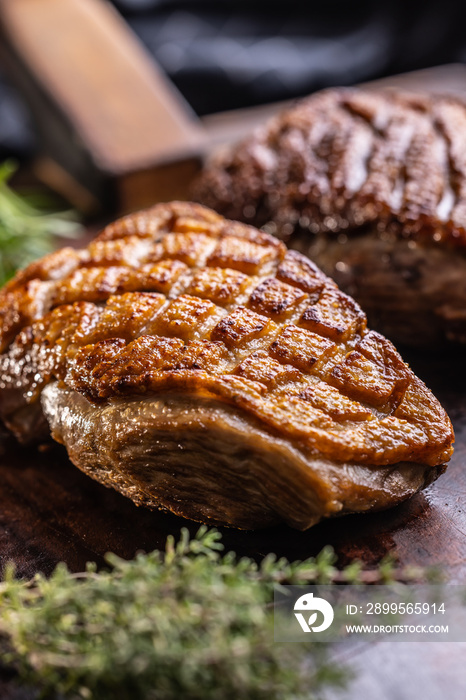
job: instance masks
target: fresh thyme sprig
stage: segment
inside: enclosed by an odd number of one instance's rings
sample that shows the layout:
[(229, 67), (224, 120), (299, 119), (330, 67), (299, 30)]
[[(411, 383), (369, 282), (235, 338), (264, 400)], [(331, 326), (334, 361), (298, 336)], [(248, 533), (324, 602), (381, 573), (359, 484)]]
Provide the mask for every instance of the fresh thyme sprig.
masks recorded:
[(19, 195), (10, 188), (7, 183), (15, 169), (15, 165), (8, 161), (0, 165), (0, 287), (19, 269), (33, 260), (50, 252), (56, 247), (56, 237), (66, 238), (75, 236), (81, 228), (75, 219), (72, 212), (51, 213), (45, 210), (40, 201), (40, 208), (32, 204), (32, 198), (28, 199)]
[[(0, 635), (7, 646), (4, 658), (18, 670), (20, 678), (41, 688), (46, 697), (54, 697), (55, 692), (71, 698), (138, 700), (210, 700), (314, 698), (323, 686), (342, 684), (346, 672), (327, 657), (326, 645), (306, 641), (306, 645), (274, 643), (272, 592), (277, 584), (349, 582), (365, 582), (368, 573), (370, 582), (385, 582), (400, 578), (394, 562), (386, 560), (377, 570), (377, 575), (364, 571), (359, 564), (351, 564), (341, 571), (335, 568), (335, 554), (327, 547), (316, 557), (293, 563), (269, 555), (259, 564), (248, 558), (238, 559), (234, 553), (223, 554), (220, 534), (203, 526), (192, 540), (184, 529), (178, 544), (169, 536), (165, 553), (140, 554), (130, 562), (108, 554), (109, 570), (99, 571), (91, 564), (84, 573), (73, 574), (60, 564), (49, 579), (39, 574), (30, 582), (15, 580), (13, 567), (7, 567), (5, 579), (0, 585)], [(418, 580), (420, 571), (409, 574)]]

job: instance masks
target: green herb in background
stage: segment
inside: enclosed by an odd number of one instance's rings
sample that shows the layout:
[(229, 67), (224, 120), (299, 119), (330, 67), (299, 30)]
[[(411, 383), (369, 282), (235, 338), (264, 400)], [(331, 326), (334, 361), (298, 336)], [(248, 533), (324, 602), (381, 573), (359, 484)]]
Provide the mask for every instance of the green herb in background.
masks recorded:
[(50, 204), (47, 197), (43, 196), (30, 198), (20, 196), (11, 189), (7, 183), (15, 169), (13, 163), (7, 162), (0, 165), (0, 287), (13, 276), (17, 269), (23, 267), (33, 260), (55, 250), (57, 237), (74, 237), (81, 228), (70, 212), (51, 213), (45, 209)]

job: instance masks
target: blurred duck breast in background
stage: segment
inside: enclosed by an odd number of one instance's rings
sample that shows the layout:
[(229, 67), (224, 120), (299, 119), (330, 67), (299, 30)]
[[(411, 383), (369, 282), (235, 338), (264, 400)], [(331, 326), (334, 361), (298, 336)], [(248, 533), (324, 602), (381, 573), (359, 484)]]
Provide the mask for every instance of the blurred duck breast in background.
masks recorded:
[(434, 345), (448, 340), (466, 344), (466, 103), (454, 97), (427, 96), (384, 90), (337, 89), (318, 93), (271, 120), (243, 142), (213, 157), (194, 186), (194, 198), (228, 216), (252, 223), (288, 241), (289, 245), (306, 253), (348, 293), (362, 305), (372, 325), (396, 341), (416, 345)]

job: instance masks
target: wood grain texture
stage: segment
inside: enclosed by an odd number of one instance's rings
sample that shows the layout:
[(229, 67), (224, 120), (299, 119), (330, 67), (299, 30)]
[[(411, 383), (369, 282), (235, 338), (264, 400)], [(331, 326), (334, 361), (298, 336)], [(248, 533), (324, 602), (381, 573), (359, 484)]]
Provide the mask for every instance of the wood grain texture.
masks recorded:
[(168, 186), (180, 197), (186, 196), (188, 182), (199, 168), (199, 155), (205, 140), (203, 127), (183, 97), (165, 76), (114, 8), (103, 0), (0, 0), (0, 57), (12, 81), (23, 96), (30, 109), (40, 145), (40, 154), (32, 166), (36, 177), (70, 201), (74, 207), (88, 214), (101, 210), (129, 211), (163, 200)]
[(31, 77), (45, 92), (75, 131), (75, 136), (84, 143), (98, 167), (108, 173), (121, 174), (148, 166), (198, 145), (201, 130), (194, 115), (182, 97), (163, 75), (118, 14), (107, 2), (96, 0), (0, 0), (0, 17), (7, 39)]

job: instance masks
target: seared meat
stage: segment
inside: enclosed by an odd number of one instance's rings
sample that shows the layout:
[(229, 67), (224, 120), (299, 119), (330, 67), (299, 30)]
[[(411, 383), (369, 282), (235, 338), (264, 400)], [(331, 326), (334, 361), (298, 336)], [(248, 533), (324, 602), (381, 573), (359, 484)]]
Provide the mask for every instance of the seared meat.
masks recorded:
[(386, 91), (370, 92), (354, 89), (337, 89), (316, 94), (271, 121), (238, 146), (213, 158), (195, 186), (194, 197), (225, 215), (254, 224), (288, 241), (290, 246), (305, 252), (365, 308), (371, 324), (397, 341), (420, 345), (451, 340), (466, 343), (466, 106), (455, 98), (424, 97)]
[(227, 220), (196, 204), (172, 203), (127, 217), (107, 227), (84, 251), (64, 250), (42, 259), (22, 272), (0, 292), (0, 416), (21, 441), (45, 438), (49, 425), (53, 438), (65, 444), (72, 462), (96, 479), (119, 490), (137, 503), (170, 510), (191, 518), (249, 528), (284, 521), (303, 530), (326, 516), (386, 507), (408, 497), (440, 475), (452, 452), (453, 431), (445, 411), (385, 338), (367, 329), (363, 311), (310, 261), (266, 233)]

